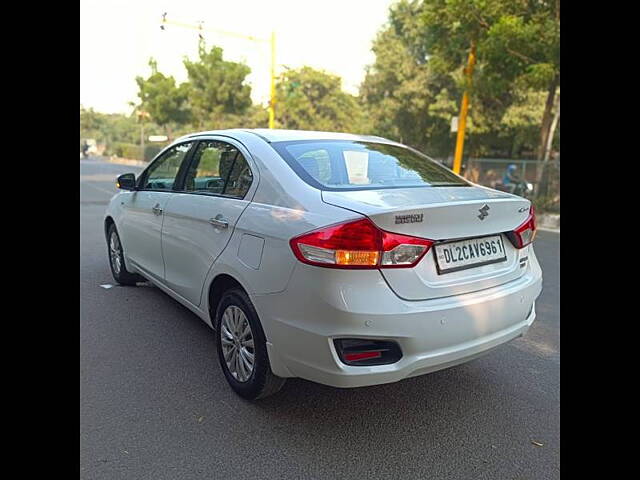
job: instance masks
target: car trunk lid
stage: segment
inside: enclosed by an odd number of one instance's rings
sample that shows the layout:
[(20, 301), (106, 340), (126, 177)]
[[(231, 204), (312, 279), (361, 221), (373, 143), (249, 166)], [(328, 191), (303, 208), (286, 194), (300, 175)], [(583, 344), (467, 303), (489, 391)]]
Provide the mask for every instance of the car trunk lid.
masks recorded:
[(408, 300), (423, 300), (467, 293), (493, 287), (519, 278), (525, 272), (521, 260), (526, 254), (528, 247), (518, 251), (504, 235), (522, 224), (528, 217), (530, 204), (528, 200), (505, 193), (478, 186), (459, 187), (429, 187), (322, 192), (323, 200), (327, 203), (354, 211), (368, 217), (382, 230), (434, 240), (438, 244), (456, 249), (450, 242), (491, 236), (495, 242), (501, 240), (505, 259), (498, 262), (459, 269), (442, 269), (444, 260), (436, 260), (436, 247), (441, 253), (443, 248), (434, 246), (414, 268), (382, 268), (381, 272), (387, 282), (397, 295)]

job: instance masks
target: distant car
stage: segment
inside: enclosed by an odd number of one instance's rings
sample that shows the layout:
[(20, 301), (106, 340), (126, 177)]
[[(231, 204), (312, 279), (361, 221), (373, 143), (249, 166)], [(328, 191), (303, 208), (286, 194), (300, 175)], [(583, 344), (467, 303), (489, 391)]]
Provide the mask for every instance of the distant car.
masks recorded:
[(525, 333), (535, 319), (535, 301), (541, 291), (541, 271), (531, 244), (537, 229), (532, 203), (514, 195), (475, 185), (409, 147), (380, 137), (318, 132), (237, 129), (190, 134), (164, 149), (136, 179), (132, 173), (118, 177), (120, 192), (111, 199), (104, 221), (111, 270), (116, 281), (127, 286), (146, 279), (197, 314), (214, 329), (220, 366), (230, 386), (240, 395), (253, 400), (277, 392), (289, 376), (338, 387), (355, 387), (393, 382), (465, 362)]

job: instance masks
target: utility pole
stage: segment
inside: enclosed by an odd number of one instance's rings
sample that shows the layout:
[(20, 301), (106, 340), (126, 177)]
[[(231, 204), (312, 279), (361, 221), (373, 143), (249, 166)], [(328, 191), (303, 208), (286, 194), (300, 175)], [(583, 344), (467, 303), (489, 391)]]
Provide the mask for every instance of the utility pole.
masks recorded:
[(453, 170), (456, 174), (460, 174), (464, 144), (466, 123), (469, 101), (469, 89), (471, 85), (473, 71), (476, 60), (476, 42), (472, 40), (471, 48), (468, 59), (467, 65), (464, 71), (466, 79), (465, 91), (464, 92), (461, 104), (455, 154), (453, 166)]
[(162, 17), (161, 29), (165, 31), (165, 25), (172, 25), (184, 28), (197, 30), (201, 33), (207, 31), (214, 33), (243, 39), (261, 43), (269, 43), (271, 48), (270, 86), (269, 115), (269, 129), (275, 128), (275, 107), (276, 103), (275, 72), (276, 69), (275, 56), (276, 51), (275, 46), (275, 32), (272, 31), (270, 38), (266, 39), (234, 32), (217, 29), (203, 29), (203, 21), (197, 25), (173, 21), (167, 19), (166, 12)]

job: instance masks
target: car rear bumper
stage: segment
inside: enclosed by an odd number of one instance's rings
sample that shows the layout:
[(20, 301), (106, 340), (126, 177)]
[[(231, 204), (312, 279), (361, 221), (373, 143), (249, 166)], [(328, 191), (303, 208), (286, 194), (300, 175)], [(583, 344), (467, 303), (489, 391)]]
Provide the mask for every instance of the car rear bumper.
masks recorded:
[[(286, 291), (278, 294), (251, 296), (266, 332), (273, 373), (285, 377), (299, 377), (335, 387), (356, 387), (393, 382), (445, 368), (470, 360), (525, 333), (536, 318), (534, 303), (541, 291), (541, 271), (534, 257), (526, 273), (518, 279), (496, 287), (462, 295), (422, 301), (406, 301), (395, 295), (385, 282), (379, 271), (339, 271), (298, 264)], [(349, 366), (340, 362), (333, 341), (337, 338), (360, 338), (396, 341), (404, 354), (397, 363), (375, 366)]]

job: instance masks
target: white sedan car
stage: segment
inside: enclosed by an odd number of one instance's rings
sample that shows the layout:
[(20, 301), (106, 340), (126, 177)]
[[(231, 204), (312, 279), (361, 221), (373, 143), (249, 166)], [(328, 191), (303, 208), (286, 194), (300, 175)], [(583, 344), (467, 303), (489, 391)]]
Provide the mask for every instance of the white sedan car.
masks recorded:
[(118, 177), (120, 192), (111, 199), (104, 222), (112, 274), (121, 285), (148, 280), (194, 312), (215, 330), (219, 363), (230, 386), (241, 396), (254, 400), (277, 392), (290, 376), (338, 387), (355, 387), (393, 382), (463, 363), (525, 333), (535, 319), (534, 303), (541, 291), (541, 271), (531, 244), (537, 231), (533, 208), (528, 200), (471, 183), (408, 146), (378, 137), (322, 132), (236, 129), (189, 134), (163, 150), (136, 179), (132, 173)]

